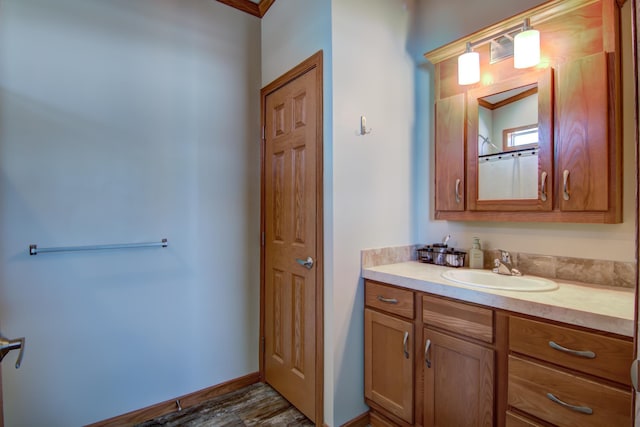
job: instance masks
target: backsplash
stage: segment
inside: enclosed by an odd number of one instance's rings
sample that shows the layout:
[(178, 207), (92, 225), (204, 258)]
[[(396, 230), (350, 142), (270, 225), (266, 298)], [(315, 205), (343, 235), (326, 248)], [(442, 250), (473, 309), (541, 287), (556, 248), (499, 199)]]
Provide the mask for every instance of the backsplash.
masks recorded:
[[(636, 264), (632, 262), (624, 262), (553, 256), (511, 252), (512, 264), (524, 274), (526, 274), (554, 279), (574, 281), (598, 285), (631, 288), (635, 288), (636, 272)], [(416, 260), (416, 248), (424, 246), (422, 245), (403, 246), (361, 250), (361, 266), (364, 268)], [(484, 269), (493, 269), (493, 260), (499, 256), (499, 252), (495, 250), (484, 250)]]

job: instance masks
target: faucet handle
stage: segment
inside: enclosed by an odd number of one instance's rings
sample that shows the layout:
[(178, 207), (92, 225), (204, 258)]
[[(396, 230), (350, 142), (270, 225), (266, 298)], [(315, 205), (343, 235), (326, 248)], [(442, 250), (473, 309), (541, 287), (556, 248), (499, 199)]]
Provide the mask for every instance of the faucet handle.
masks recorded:
[(498, 250), (500, 253), (500, 257), (502, 262), (505, 263), (511, 263), (511, 256), (509, 252), (505, 250), (499, 249)]

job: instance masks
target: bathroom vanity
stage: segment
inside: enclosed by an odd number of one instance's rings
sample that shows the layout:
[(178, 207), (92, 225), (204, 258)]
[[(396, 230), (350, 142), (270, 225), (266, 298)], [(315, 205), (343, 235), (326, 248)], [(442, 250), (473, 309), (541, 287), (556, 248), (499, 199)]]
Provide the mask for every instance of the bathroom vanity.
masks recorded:
[[(452, 268), (409, 261), (413, 253), (399, 260), (363, 264), (365, 302), (364, 315), (365, 394), (372, 426), (631, 426), (634, 407), (630, 373), (633, 354), (635, 289), (561, 280), (544, 291), (498, 289), (447, 279), (442, 274)], [(471, 221), (589, 223), (612, 224), (622, 222), (622, 127), (621, 120), (622, 44), (621, 14), (625, 0), (552, 0), (425, 54), (434, 67), (435, 141), (433, 217), (438, 220)], [(540, 63), (521, 70), (508, 55), (501, 56), (502, 45), (530, 24), (540, 32)], [(458, 57), (473, 50), (479, 54), (480, 79), (476, 83), (460, 85)], [(484, 286), (503, 279), (486, 272), (467, 276), (485, 280)], [(598, 280), (587, 268), (576, 268), (580, 280)], [(510, 143), (515, 134), (536, 137), (520, 146)], [(635, 262), (629, 281), (634, 287), (637, 276)]]
[(632, 289), (604, 287), (560, 281), (558, 289), (545, 292), (495, 290), (464, 285), (444, 279), (441, 274), (450, 268), (411, 261), (364, 268), (361, 273), (365, 279), (365, 399), (371, 407), (371, 425), (542, 426), (631, 426), (633, 402), (629, 371), (633, 357), (634, 294)]

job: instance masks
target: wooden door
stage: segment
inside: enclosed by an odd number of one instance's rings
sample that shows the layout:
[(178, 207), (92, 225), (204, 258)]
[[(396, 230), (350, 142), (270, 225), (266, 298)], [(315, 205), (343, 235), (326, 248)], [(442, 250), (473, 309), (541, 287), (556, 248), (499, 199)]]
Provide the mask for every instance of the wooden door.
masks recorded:
[(264, 239), (263, 262), (263, 378), (311, 420), (321, 424), (322, 410), (321, 400), (322, 350), (322, 271), (320, 263), (322, 235), (322, 190), (321, 97), (321, 55), (316, 55), (284, 77), (284, 83), (276, 82), (263, 90), (264, 145), (263, 162), (263, 225)]
[(493, 426), (494, 378), (494, 351), (480, 345), (456, 338), (425, 328), (423, 332), (425, 353), (423, 384), (424, 390), (424, 427), (443, 427), (447, 426), (468, 427)]
[(435, 211), (464, 211), (465, 205), (465, 94), (460, 94), (436, 101), (435, 166)]
[(609, 99), (608, 95), (610, 86), (606, 53), (603, 52), (563, 64), (558, 69), (557, 130), (558, 134), (556, 143), (557, 153), (556, 181), (559, 186), (557, 193), (560, 209), (564, 211), (607, 211), (609, 207), (609, 186), (611, 169), (609, 151), (609, 145), (615, 142), (609, 138)]
[(367, 308), (365, 312), (365, 397), (376, 403), (393, 414), (409, 423), (413, 423), (413, 414), (414, 330), (412, 322), (399, 319)]

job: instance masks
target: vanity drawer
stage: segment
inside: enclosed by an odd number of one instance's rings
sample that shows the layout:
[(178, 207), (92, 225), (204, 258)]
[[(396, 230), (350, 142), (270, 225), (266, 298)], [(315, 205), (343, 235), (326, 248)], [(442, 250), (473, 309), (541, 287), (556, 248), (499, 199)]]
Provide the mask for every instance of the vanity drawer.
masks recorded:
[(527, 418), (513, 412), (507, 410), (506, 415), (506, 427), (544, 427), (540, 424)]
[(365, 305), (410, 319), (414, 319), (414, 293), (409, 290), (393, 287), (370, 281), (365, 281)]
[[(526, 412), (546, 421), (561, 426), (568, 425), (585, 427), (618, 426), (631, 426), (632, 398), (631, 392), (612, 387), (544, 365), (524, 360), (514, 356), (509, 356), (508, 379), (508, 404), (522, 411)], [(574, 405), (574, 410), (551, 399), (549, 393), (569, 405)], [(592, 410), (591, 414), (579, 412), (578, 407), (584, 410)]]
[(429, 296), (423, 296), (423, 308), (422, 313), (423, 323), (453, 332), (462, 335), (480, 340), (489, 343), (493, 343), (493, 311), (488, 309), (471, 305)]
[[(560, 326), (512, 316), (509, 322), (509, 350), (547, 361), (565, 367), (615, 381), (623, 384), (630, 385), (630, 378), (629, 371), (633, 358), (633, 347), (632, 342)], [(567, 350), (575, 350), (581, 353), (572, 353)]]

